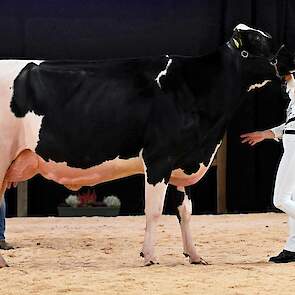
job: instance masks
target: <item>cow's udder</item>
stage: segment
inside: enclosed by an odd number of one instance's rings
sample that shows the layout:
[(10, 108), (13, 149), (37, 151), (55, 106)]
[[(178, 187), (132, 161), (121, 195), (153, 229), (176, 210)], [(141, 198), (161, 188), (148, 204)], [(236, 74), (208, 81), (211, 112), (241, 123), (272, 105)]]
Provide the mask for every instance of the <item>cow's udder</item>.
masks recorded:
[(8, 182), (8, 187), (10, 187), (12, 183), (16, 183), (21, 182), (27, 180), (31, 178), (38, 173), (38, 156), (30, 150), (27, 149), (22, 151), (12, 163), (6, 173), (4, 181)]
[(77, 190), (83, 186), (92, 186), (96, 184), (121, 178), (143, 172), (142, 162), (136, 157), (126, 160), (117, 158), (113, 160), (107, 161), (99, 165), (86, 169), (76, 168), (67, 166), (66, 162), (55, 162), (51, 160), (46, 161), (35, 153), (28, 149), (22, 151), (12, 163), (7, 171), (5, 178), (6, 183), (8, 183), (7, 187), (9, 187), (13, 184), (27, 180), (31, 178), (36, 174), (40, 174), (47, 179), (52, 180), (67, 187), (72, 190)]

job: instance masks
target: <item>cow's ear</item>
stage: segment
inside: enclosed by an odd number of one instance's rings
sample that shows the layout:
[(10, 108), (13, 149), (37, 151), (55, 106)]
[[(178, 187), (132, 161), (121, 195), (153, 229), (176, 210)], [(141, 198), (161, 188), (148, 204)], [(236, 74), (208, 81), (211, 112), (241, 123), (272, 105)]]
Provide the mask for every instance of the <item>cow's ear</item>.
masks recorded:
[(234, 38), (233, 39), (234, 43), (237, 48), (241, 47), (240, 46), (240, 43)]
[(23, 117), (30, 111), (32, 111), (33, 106), (34, 94), (32, 91), (30, 77), (32, 69), (33, 69), (38, 66), (34, 63), (28, 63), (22, 70), (14, 81), (13, 88), (13, 94), (10, 106), (12, 111), (15, 115), (17, 117)]
[(243, 46), (242, 37), (240, 30), (236, 29), (234, 29), (234, 33), (232, 37), (234, 44), (236, 47), (236, 48), (240, 49)]

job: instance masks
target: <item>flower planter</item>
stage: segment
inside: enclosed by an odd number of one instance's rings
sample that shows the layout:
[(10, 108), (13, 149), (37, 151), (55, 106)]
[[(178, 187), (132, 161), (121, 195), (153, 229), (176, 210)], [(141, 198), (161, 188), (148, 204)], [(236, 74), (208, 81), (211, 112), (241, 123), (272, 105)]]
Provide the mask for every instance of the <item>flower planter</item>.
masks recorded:
[(88, 216), (86, 217), (95, 216), (102, 216), (109, 217), (116, 216), (119, 214), (120, 208), (106, 207), (76, 207), (78, 208), (63, 206), (59, 206), (58, 209), (58, 216), (63, 217), (75, 217)]

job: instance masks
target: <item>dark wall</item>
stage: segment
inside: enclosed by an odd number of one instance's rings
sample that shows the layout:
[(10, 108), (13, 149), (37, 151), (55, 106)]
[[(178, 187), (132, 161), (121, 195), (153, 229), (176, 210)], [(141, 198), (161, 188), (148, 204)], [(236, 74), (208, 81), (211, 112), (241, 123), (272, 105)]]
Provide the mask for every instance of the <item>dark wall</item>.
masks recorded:
[[(113, 0), (97, 1), (93, 0), (83, 1), (41, 1), (17, 1), (2, 1), (0, 5), (1, 22), (5, 25), (0, 34), (1, 40), (9, 38), (9, 48), (2, 47), (0, 51), (1, 56), (16, 56), (32, 58), (67, 58), (89, 59), (154, 55), (171, 53), (188, 54), (195, 54), (201, 51), (212, 50), (221, 42), (221, 32), (220, 23), (222, 19), (222, 1), (188, 1), (165, 0), (159, 1), (125, 1)], [(210, 32), (210, 38), (204, 34), (204, 31)], [(13, 30), (13, 37), (9, 34)]]
[[(116, 0), (89, 0), (85, 1), (45, 0), (10, 1), (2, 0), (0, 4), (0, 56), (7, 57), (58, 59), (99, 59), (155, 55), (171, 53), (175, 54), (194, 55), (204, 54), (215, 49), (230, 37), (233, 27), (241, 22), (267, 31), (273, 35), (275, 47), (284, 42), (293, 49), (295, 48), (295, 22), (293, 18), (295, 10), (295, 1), (279, 0), (240, 1), (232, 0), (164, 0), (160, 1)], [(264, 143), (254, 148), (250, 148), (240, 144), (239, 136), (242, 132), (271, 127), (283, 119), (284, 103), (281, 98), (280, 89), (265, 88), (248, 98), (233, 121), (228, 131), (228, 206), (231, 211), (248, 211), (267, 210), (272, 207), (271, 199), (275, 169), (281, 152), (280, 145), (275, 143)], [(45, 181), (38, 177), (30, 181), (30, 214), (56, 214), (56, 204), (70, 192), (60, 186)], [(97, 191), (116, 191), (123, 200), (122, 214), (142, 213), (142, 199), (143, 193), (141, 176), (96, 187)], [(216, 212), (216, 172), (213, 167), (203, 181), (193, 189), (196, 200), (195, 212)], [(10, 197), (11, 215), (15, 212), (15, 197)], [(169, 198), (166, 205), (168, 213), (172, 211)], [(15, 194), (12, 190), (11, 195)]]

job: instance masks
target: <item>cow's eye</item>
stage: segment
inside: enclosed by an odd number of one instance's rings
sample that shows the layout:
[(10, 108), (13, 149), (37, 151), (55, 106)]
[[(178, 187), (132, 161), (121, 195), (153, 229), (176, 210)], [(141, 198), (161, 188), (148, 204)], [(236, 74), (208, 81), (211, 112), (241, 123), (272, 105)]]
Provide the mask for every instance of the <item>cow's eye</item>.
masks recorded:
[(260, 40), (260, 36), (258, 34), (255, 38), (255, 40), (259, 41)]

